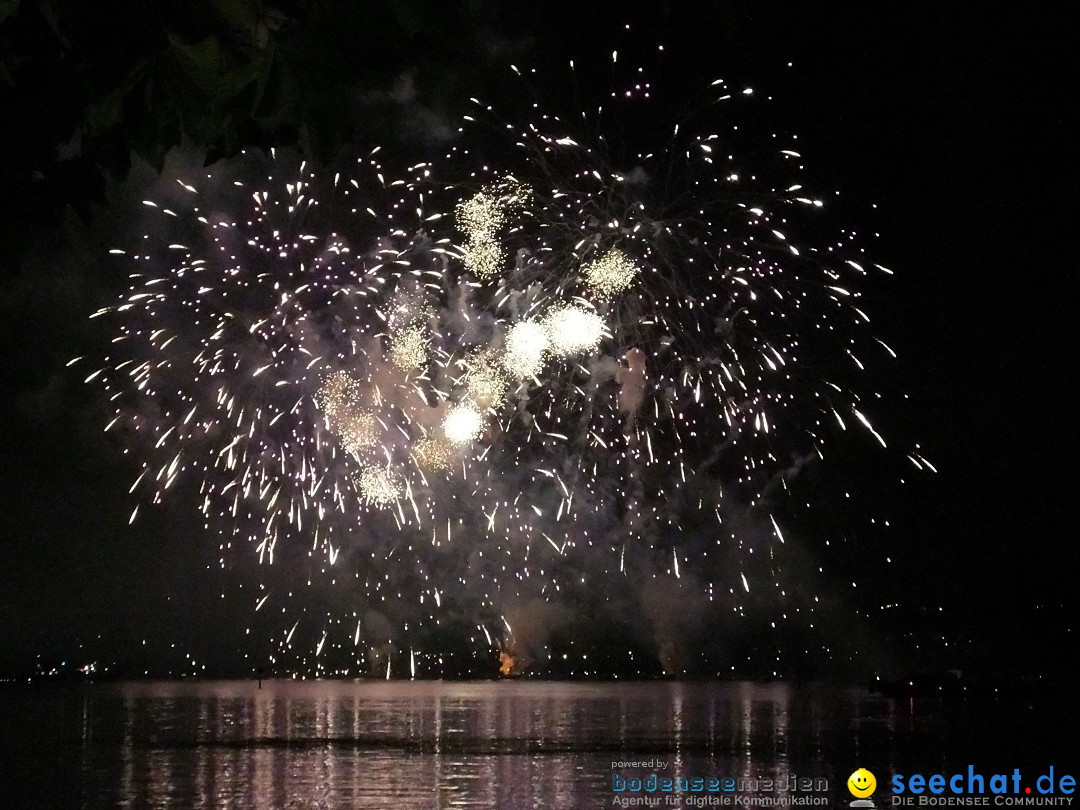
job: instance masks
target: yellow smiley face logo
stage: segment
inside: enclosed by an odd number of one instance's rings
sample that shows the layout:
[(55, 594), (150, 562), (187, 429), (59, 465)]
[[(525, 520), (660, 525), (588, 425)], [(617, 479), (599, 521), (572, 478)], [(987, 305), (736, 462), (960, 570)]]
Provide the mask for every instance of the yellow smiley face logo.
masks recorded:
[(876, 788), (876, 778), (871, 772), (863, 768), (860, 768), (851, 774), (847, 782), (848, 788), (851, 794), (858, 798), (865, 798), (871, 795)]

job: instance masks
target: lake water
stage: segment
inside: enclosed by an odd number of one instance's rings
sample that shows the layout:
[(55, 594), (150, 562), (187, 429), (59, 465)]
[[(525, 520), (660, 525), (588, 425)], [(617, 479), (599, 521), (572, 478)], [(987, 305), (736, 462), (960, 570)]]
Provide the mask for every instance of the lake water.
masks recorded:
[[(847, 807), (846, 778), (858, 766), (878, 775), (877, 807), (889, 806), (885, 786), (893, 772), (954, 773), (973, 765), (986, 774), (1021, 769), (1036, 775), (1051, 766), (1076, 774), (1073, 711), (1010, 703), (885, 699), (860, 690), (811, 685), (735, 683), (361, 682), (311, 681), (232, 682), (161, 682), (79, 686), (6, 686), (0, 690), (0, 808), (128, 808), (457, 808), (562, 809), (613, 807), (619, 778), (744, 779), (742, 793), (755, 796), (801, 796), (820, 806)], [(653, 807), (695, 807), (689, 794), (673, 794)], [(817, 781), (807, 790), (797, 789), (803, 779)], [(621, 763), (652, 762), (652, 768)]]

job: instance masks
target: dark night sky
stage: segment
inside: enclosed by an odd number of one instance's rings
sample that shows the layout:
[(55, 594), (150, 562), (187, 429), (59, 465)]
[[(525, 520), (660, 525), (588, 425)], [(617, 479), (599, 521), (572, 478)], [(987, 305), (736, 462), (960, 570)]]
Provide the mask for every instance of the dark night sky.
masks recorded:
[[(674, 3), (655, 29), (696, 79), (727, 75), (774, 96), (776, 109), (799, 137), (818, 189), (840, 191), (834, 219), (881, 233), (868, 243), (873, 258), (897, 271), (895, 280), (872, 293), (877, 330), (902, 356), (882, 377), (882, 388), (895, 399), (881, 411), (895, 433), (918, 440), (941, 473), (898, 489), (885, 511), (896, 519), (892, 537), (899, 575), (921, 601), (945, 607), (948, 632), (1010, 647), (1010, 657), (1031, 661), (1031, 669), (1052, 668), (1075, 643), (1055, 644), (1076, 614), (1077, 537), (1073, 379), (1076, 350), (1075, 174), (1077, 81), (1076, 23), (1035, 5), (973, 10), (958, 4), (843, 4), (706, 3), (707, 11)], [(42, 235), (19, 267), (5, 267), (0, 287), (5, 437), (0, 453), (0, 670), (25, 668), (36, 653), (64, 657), (81, 641), (101, 659), (127, 660), (146, 635), (198, 640), (203, 647), (231, 642), (221, 624), (220, 575), (204, 568), (214, 558), (212, 541), (187, 533), (183, 506), (144, 512), (134, 528), (126, 525), (135, 498), (127, 494), (128, 470), (113, 444), (100, 435), (101, 414), (65, 360), (92, 347), (95, 337), (84, 316), (105, 302), (115, 283), (95, 249), (122, 229), (104, 212), (89, 231), (76, 222)], [(508, 36), (532, 39), (535, 52), (570, 53), (605, 47), (606, 33), (628, 14), (623, 4), (542, 3), (505, 24)], [(873, 478), (875, 461), (855, 458), (853, 476)], [(19, 124), (0, 116), (0, 128)]]

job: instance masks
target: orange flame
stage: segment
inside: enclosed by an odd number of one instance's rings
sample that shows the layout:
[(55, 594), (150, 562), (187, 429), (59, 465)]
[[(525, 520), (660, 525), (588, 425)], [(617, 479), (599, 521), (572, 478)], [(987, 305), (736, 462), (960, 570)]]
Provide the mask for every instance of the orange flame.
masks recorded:
[(509, 676), (516, 665), (516, 659), (508, 653), (502, 650), (499, 655), (500, 663), (500, 673), (504, 676)]

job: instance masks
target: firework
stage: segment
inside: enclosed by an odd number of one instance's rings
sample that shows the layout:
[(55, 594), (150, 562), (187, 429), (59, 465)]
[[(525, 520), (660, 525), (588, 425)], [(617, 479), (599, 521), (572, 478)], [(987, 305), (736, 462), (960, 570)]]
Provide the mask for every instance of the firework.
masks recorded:
[(338, 435), (344, 449), (348, 452), (354, 454), (360, 454), (377, 444), (379, 435), (379, 428), (375, 414), (371, 412), (362, 411), (355, 413), (350, 413), (347, 417), (335, 420), (335, 431)]
[(497, 273), (505, 263), (506, 252), (499, 238), (500, 233), (526, 193), (523, 187), (512, 178), (506, 178), (458, 204), (455, 210), (458, 230), (468, 238), (461, 248), (463, 264), (469, 272), (482, 278), (490, 277)]
[(458, 228), (471, 240), (494, 240), (506, 221), (508, 207), (495, 194), (481, 192), (458, 204), (456, 211)]
[(390, 352), (393, 364), (400, 370), (407, 371), (421, 368), (428, 362), (428, 340), (424, 332), (423, 327), (417, 324), (412, 324), (394, 333), (391, 339), (391, 345)]
[(503, 363), (508, 373), (519, 378), (534, 377), (540, 373), (550, 348), (548, 334), (543, 325), (536, 321), (526, 320), (514, 324), (507, 332)]
[(372, 505), (383, 506), (394, 503), (401, 495), (401, 487), (396, 477), (389, 469), (370, 465), (365, 465), (355, 477), (354, 482), (364, 502)]
[(496, 411), (504, 403), (509, 383), (505, 371), (498, 361), (484, 354), (476, 355), (468, 361), (467, 383), (467, 397), (480, 411)]
[(333, 420), (340, 414), (346, 413), (355, 403), (358, 395), (359, 387), (359, 382), (345, 372), (338, 371), (329, 376), (316, 395), (316, 400), (328, 419)]
[(579, 306), (569, 305), (552, 309), (544, 318), (544, 324), (552, 350), (557, 354), (564, 356), (570, 356), (587, 353), (596, 349), (607, 331), (602, 318), (595, 312)]
[(630, 288), (640, 272), (635, 263), (621, 250), (616, 248), (608, 251), (597, 259), (589, 262), (583, 266), (581, 272), (584, 283), (601, 298), (608, 298), (624, 292)]
[(375, 414), (362, 406), (361, 382), (345, 372), (336, 372), (329, 376), (315, 396), (315, 400), (325, 416), (327, 426), (337, 437), (345, 451), (358, 456), (378, 443), (379, 425)]
[(449, 410), (443, 424), (443, 429), (447, 438), (453, 445), (460, 446), (470, 444), (478, 437), (483, 428), (483, 416), (479, 410), (468, 404), (459, 404)]
[(416, 462), (420, 467), (433, 470), (448, 470), (454, 463), (456, 456), (456, 447), (450, 440), (444, 437), (432, 436), (418, 440), (412, 447), (411, 453)]
[(505, 262), (505, 251), (496, 239), (486, 234), (469, 240), (462, 248), (464, 266), (470, 272), (481, 277), (489, 277), (498, 272)]
[[(142, 482), (158, 501), (183, 474), (198, 477), (206, 521), (269, 561), (293, 545), (335, 567), (344, 548), (357, 561), (355, 613), (384, 608), (388, 593), (410, 595), (394, 616), (395, 638), (422, 639), (438, 625), (448, 599), (489, 636), (505, 605), (605, 593), (616, 580), (695, 582), (711, 602), (720, 582), (736, 612), (756, 581), (781, 579), (775, 550), (784, 540), (768, 506), (808, 459), (820, 457), (833, 432), (857, 425), (879, 439), (859, 395), (837, 381), (879, 345), (867, 339), (858, 288), (870, 265), (832, 245), (817, 249), (790, 236), (792, 220), (821, 206), (787, 174), (793, 150), (775, 149), (775, 165), (741, 175), (719, 148), (731, 135), (677, 127), (665, 149), (630, 151), (634, 171), (614, 167), (606, 145), (565, 127), (557, 116), (534, 114), (493, 128), (509, 137), (506, 165), (474, 165), (468, 129), (442, 160), (392, 180), (371, 155), (350, 173), (317, 173), (305, 165), (245, 158), (253, 177), (212, 176), (148, 202), (156, 235), (129, 256), (139, 270), (125, 299), (112, 309), (120, 323), (114, 349), (95, 377), (116, 407), (115, 420), (143, 449)], [(777, 531), (756, 545), (731, 516), (763, 510)], [(369, 647), (368, 664), (390, 657)]]

